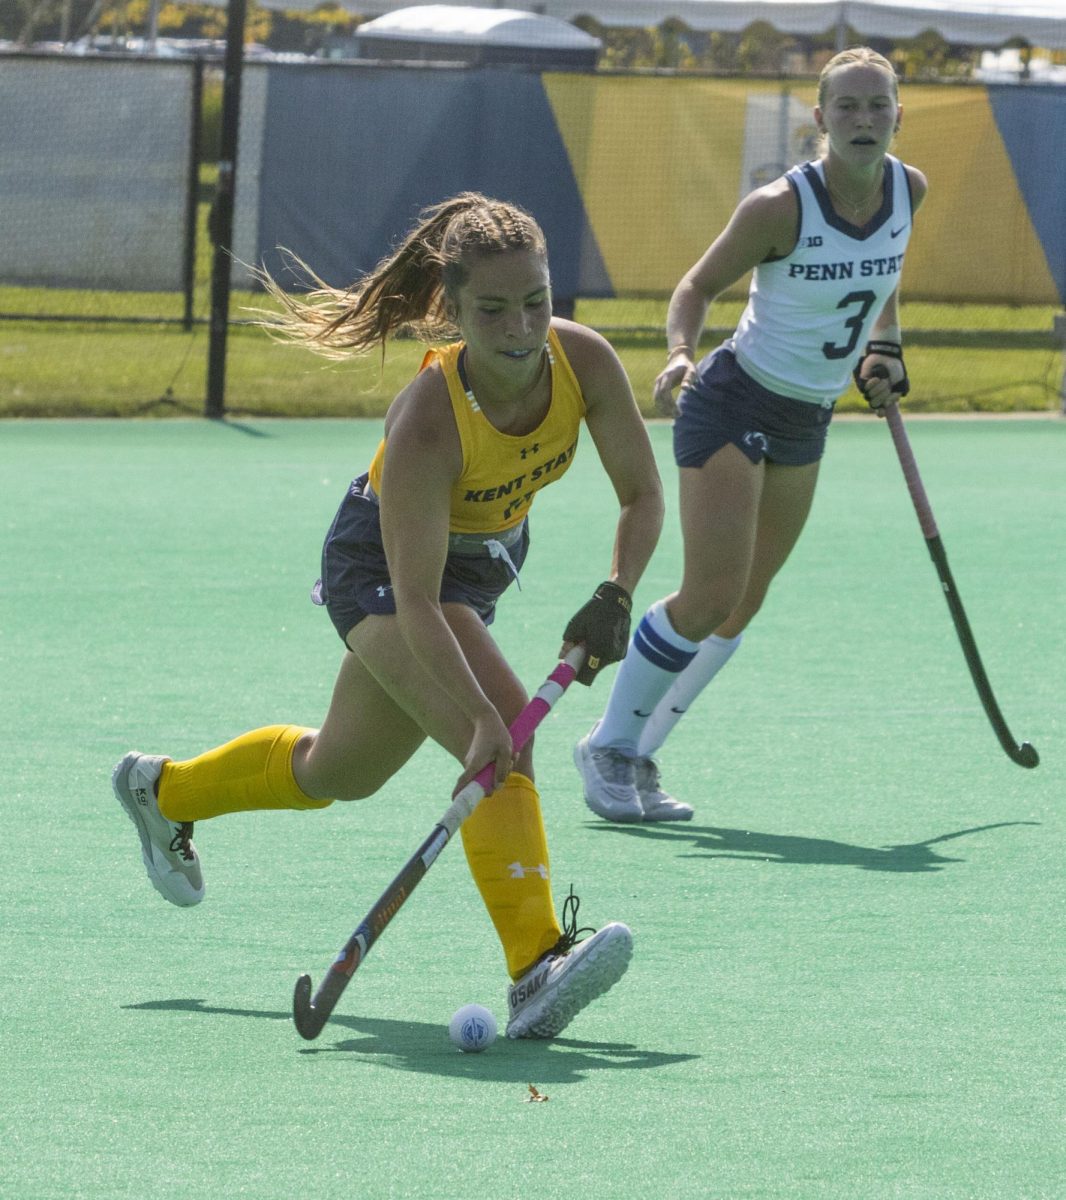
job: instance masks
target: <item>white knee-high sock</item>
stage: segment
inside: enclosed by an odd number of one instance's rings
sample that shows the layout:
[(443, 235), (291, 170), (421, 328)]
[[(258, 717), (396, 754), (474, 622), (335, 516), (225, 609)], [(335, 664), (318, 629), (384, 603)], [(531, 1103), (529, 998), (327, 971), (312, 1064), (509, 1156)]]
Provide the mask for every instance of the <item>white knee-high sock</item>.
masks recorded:
[(698, 652), (699, 645), (680, 636), (673, 628), (667, 615), (665, 601), (661, 600), (651, 606), (639, 623), (614, 682), (604, 715), (592, 735), (591, 742), (597, 747), (615, 747), (631, 754), (635, 753), (645, 724), (673, 683)]
[(673, 728), (699, 695), (728, 661), (741, 643), (743, 633), (729, 640), (712, 634), (702, 642), (696, 655), (687, 667), (678, 675), (667, 693), (658, 703), (651, 718), (646, 722), (638, 743), (638, 754), (643, 757), (650, 757), (664, 744)]

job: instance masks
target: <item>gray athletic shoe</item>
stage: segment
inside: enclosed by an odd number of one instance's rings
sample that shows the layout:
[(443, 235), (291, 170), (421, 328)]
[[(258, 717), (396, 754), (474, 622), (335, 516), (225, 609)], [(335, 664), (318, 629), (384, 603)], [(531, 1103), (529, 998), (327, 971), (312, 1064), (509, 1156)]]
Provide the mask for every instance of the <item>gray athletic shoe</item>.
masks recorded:
[(660, 785), (660, 772), (657, 764), (651, 757), (639, 757), (634, 760), (635, 772), (635, 782), (645, 822), (686, 821), (692, 818), (694, 811), (691, 805), (680, 801), (663, 791)]
[[(613, 986), (626, 971), (632, 954), (632, 933), (623, 923), (611, 923), (580, 943), (576, 940), (578, 935), (592, 930), (576, 930), (577, 898), (571, 893), (564, 908), (564, 932), (554, 948), (508, 989), (509, 1020), (505, 1031), (508, 1038), (550, 1038), (559, 1034), (582, 1009)], [(568, 926), (567, 910), (572, 902), (573, 907)]]
[(614, 822), (635, 823), (644, 820), (644, 812), (637, 790), (635, 775), (635, 759), (613, 748), (594, 748), (590, 743), (591, 733), (576, 744), (573, 755), (575, 764), (582, 777), (584, 798), (588, 807), (599, 816)]
[(142, 856), (150, 881), (164, 898), (177, 906), (193, 906), (203, 899), (205, 889), (198, 856), (191, 840), (192, 822), (172, 823), (159, 810), (154, 787), (167, 757), (144, 755), (134, 751), (124, 755), (111, 774), (115, 795), (137, 828), (141, 840)]

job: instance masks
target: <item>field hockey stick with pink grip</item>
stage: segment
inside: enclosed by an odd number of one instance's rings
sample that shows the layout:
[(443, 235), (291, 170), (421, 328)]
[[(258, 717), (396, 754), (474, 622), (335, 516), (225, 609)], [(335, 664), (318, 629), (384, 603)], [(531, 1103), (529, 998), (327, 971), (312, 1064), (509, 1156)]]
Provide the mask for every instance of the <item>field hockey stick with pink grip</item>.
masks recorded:
[[(341, 995), (372, 946), (405, 902), (462, 823), (492, 789), (496, 765), (489, 763), (455, 795), (447, 810), (349, 938), (312, 998), (312, 981), (308, 974), (301, 975), (295, 986), (293, 1002), (294, 1021), (299, 1034), (308, 1041), (316, 1038), (328, 1020)], [(584, 658), (584, 647), (574, 647), (558, 664), (509, 728), (515, 754), (526, 744), (539, 724), (573, 681)]]
[(1038, 751), (1028, 742), (1019, 744), (1010, 732), (996, 700), (982, 663), (971, 629), (951, 572), (937, 526), (910, 444), (897, 403), (893, 400), (885, 406), (885, 415), (906, 482), (928, 549), (936, 570), (972, 678), (985, 712), (1004, 751), (1013, 762), (1025, 768), (1035, 768), (1039, 762)]

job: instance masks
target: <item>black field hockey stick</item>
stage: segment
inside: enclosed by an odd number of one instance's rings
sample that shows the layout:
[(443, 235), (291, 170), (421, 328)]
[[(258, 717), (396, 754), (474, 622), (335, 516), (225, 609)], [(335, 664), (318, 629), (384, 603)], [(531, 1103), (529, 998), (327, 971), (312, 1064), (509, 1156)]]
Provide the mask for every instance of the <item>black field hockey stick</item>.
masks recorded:
[[(308, 1041), (316, 1038), (328, 1020), (341, 995), (370, 949), (410, 895), (464, 820), (491, 789), (495, 764), (489, 763), (459, 791), (441, 818), (350, 937), (312, 998), (312, 981), (308, 974), (301, 975), (295, 986), (293, 1002), (294, 1021), (299, 1034)], [(584, 657), (584, 648), (575, 646), (559, 663), (509, 728), (515, 753), (526, 744), (536, 728), (573, 681)]]
[(1018, 744), (1009, 729), (998, 705), (980, 658), (974, 638), (951, 572), (933, 513), (922, 482), (897, 403), (893, 400), (885, 406), (885, 415), (913, 504), (945, 597), (972, 678), (985, 712), (1004, 751), (1013, 762), (1025, 768), (1035, 768), (1039, 762), (1038, 752), (1029, 742)]

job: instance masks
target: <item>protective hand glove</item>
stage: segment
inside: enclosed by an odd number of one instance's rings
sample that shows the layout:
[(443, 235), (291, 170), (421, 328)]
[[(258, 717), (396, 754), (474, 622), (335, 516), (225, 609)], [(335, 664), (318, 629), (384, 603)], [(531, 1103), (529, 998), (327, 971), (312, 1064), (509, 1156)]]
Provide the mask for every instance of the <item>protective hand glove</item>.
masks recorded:
[(632, 600), (630, 595), (622, 586), (606, 580), (598, 587), (590, 600), (571, 618), (564, 632), (564, 641), (573, 644), (584, 644), (586, 657), (576, 677), (577, 681), (588, 687), (603, 667), (621, 660), (625, 655), (629, 641)]
[(867, 386), (873, 378), (890, 378), (890, 372), (882, 363), (863, 369), (867, 359), (872, 356), (888, 358), (898, 361), (901, 377), (893, 382), (890, 391), (895, 396), (907, 396), (910, 386), (903, 358), (901, 345), (897, 342), (872, 340), (868, 342), (864, 353), (854, 368), (853, 375), (858, 389), (875, 409), (884, 407), (884, 399), (881, 404), (876, 404), (867, 394)]

